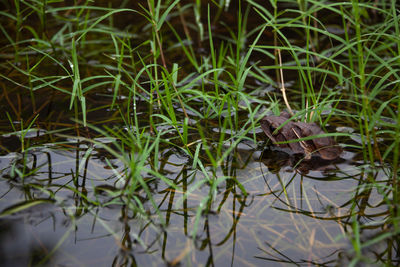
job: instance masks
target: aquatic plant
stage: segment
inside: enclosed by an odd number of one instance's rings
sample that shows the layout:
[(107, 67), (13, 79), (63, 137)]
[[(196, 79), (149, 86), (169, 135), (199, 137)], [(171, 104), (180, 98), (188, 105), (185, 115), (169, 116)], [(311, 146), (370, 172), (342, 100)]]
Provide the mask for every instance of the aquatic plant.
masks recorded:
[[(230, 264), (246, 261), (258, 264), (277, 262), (299, 265), (358, 264), (397, 265), (399, 249), (399, 210), (400, 89), (399, 76), (400, 48), (399, 5), (395, 0), (338, 2), (306, 0), (187, 1), (179, 0), (115, 1), (75, 1), (72, 5), (59, 1), (14, 1), (1, 2), (0, 21), (0, 66), (1, 106), (0, 169), (0, 218), (6, 227), (12, 227), (12, 221), (25, 222), (24, 227), (47, 224), (58, 230), (54, 243), (43, 243), (25, 256), (32, 265), (61, 261), (90, 262), (81, 256), (78, 241), (94, 233), (99, 242), (87, 249), (98, 246), (103, 237), (112, 237), (112, 256), (91, 260), (121, 265), (146, 262), (176, 264), (227, 265), (226, 252), (230, 249)], [(318, 135), (340, 145), (345, 152), (328, 163), (309, 154), (299, 155), (271, 146), (263, 134), (259, 122), (266, 116), (279, 116), (285, 109), (292, 113), (286, 125), (319, 125)], [(300, 135), (280, 142), (313, 142), (315, 135)]]

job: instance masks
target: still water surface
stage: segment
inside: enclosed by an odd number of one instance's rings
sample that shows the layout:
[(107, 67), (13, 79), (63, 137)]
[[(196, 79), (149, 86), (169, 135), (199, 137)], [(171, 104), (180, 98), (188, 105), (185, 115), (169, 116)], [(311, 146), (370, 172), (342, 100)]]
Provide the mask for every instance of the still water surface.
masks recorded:
[[(159, 179), (148, 177), (148, 184), (160, 214), (156, 212), (143, 189), (137, 189), (133, 194), (140, 198), (149, 217), (126, 208), (112, 192), (121, 187), (116, 170), (122, 171), (123, 165), (102, 150), (74, 141), (71, 148), (54, 145), (42, 145), (25, 154), (27, 166), (37, 170), (22, 180), (12, 173), (24, 155), (14, 152), (0, 157), (0, 209), (4, 214), (0, 220), (1, 228), (0, 237), (2, 266), (20, 266), (45, 263), (49, 266), (109, 266), (114, 265), (163, 266), (181, 263), (186, 266), (210, 265), (221, 266), (280, 266), (290, 263), (300, 265), (319, 264), (334, 265), (348, 262), (350, 243), (343, 235), (352, 229), (350, 211), (356, 197), (367, 198), (360, 202), (358, 221), (372, 226), (362, 234), (372, 235), (386, 215), (387, 207), (379, 204), (382, 200), (377, 191), (355, 190), (363, 178), (362, 168), (353, 159), (352, 152), (344, 152), (340, 160), (326, 166), (321, 170), (310, 167), (290, 166), (297, 159), (279, 150), (263, 149), (251, 144), (241, 143), (214, 176), (221, 179), (209, 208), (210, 212), (199, 217), (197, 235), (193, 243), (192, 232), (196, 226), (197, 206), (207, 204), (202, 201), (210, 192), (210, 187), (202, 173), (192, 169), (186, 158), (171, 151), (163, 151), (159, 171), (180, 186), (181, 190), (174, 190)], [(222, 179), (228, 176), (238, 180), (249, 194), (245, 196), (231, 179)], [(31, 205), (11, 214), (5, 212), (16, 205)], [(188, 197), (183, 197), (183, 191), (190, 189)], [(114, 170), (110, 168), (105, 158), (112, 162)], [(88, 149), (92, 149), (89, 157), (84, 156)], [(91, 205), (91, 200), (101, 205)], [(161, 226), (161, 221), (165, 222), (166, 227)], [(384, 177), (381, 172), (376, 178)]]

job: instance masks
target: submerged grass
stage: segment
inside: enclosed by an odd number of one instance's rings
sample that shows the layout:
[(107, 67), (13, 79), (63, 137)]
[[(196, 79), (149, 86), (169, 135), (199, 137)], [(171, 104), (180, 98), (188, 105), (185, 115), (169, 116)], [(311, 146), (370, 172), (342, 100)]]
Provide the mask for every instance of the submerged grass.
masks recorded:
[[(351, 227), (343, 231), (354, 248), (349, 254), (351, 266), (359, 262), (391, 264), (399, 245), (398, 241), (400, 213), (399, 202), (400, 96), (400, 48), (399, 7), (395, 0), (374, 2), (353, 0), (346, 2), (312, 1), (254, 1), (196, 1), (148, 0), (130, 4), (126, 1), (117, 2), (96, 1), (96, 5), (88, 1), (71, 6), (56, 2), (17, 1), (4, 3), (6, 11), (0, 11), (0, 29), (4, 37), (1, 42), (1, 108), (11, 111), (1, 115), (2, 122), (8, 121), (12, 127), (2, 125), (1, 133), (18, 135), (22, 154), (34, 148), (25, 144), (25, 135), (31, 127), (47, 126), (49, 136), (67, 137), (58, 133), (69, 120), (67, 109), (73, 110), (73, 123), (67, 126), (67, 133), (92, 148), (80, 161), (77, 178), (94, 147), (103, 149), (124, 166), (116, 168), (108, 159), (107, 164), (114, 174), (116, 190), (104, 190), (113, 197), (110, 203), (101, 203), (95, 193), (92, 200), (76, 188), (71, 190), (86, 199), (87, 208), (116, 204), (124, 206), (127, 212), (138, 214), (163, 230), (169, 226), (148, 184), (153, 180), (162, 181), (170, 190), (182, 193), (183, 203), (196, 191), (208, 185), (208, 192), (198, 200), (191, 236), (195, 242), (204, 223), (203, 217), (212, 211), (220, 186), (229, 182), (244, 198), (249, 194), (234, 173), (219, 173), (222, 166), (231, 160), (239, 144), (246, 142), (258, 144), (257, 129), (259, 120), (268, 113), (278, 113), (284, 107), (279, 89), (286, 83), (290, 103), (299, 119), (318, 122), (323, 128), (349, 126), (355, 129), (354, 133), (332, 133), (345, 148), (362, 156), (354, 158), (361, 166), (360, 182), (346, 217)], [(368, 241), (361, 241), (363, 226), (360, 213), (363, 200), (357, 190), (364, 191), (364, 197), (377, 189), (389, 211), (385, 220), (379, 223), (385, 230)], [(170, 179), (163, 171), (162, 155), (166, 148), (172, 148), (188, 162), (186, 178), (202, 177), (188, 188), (186, 183)], [(376, 259), (363, 255), (365, 249), (383, 241), (390, 243), (386, 251)], [(0, 215), (5, 216), (29, 207), (23, 205)], [(288, 206), (292, 207), (285, 184), (281, 184)], [(386, 180), (377, 182), (376, 177), (381, 170), (385, 172)], [(110, 120), (95, 117), (98, 110), (107, 110), (100, 116), (111, 116)], [(149, 215), (142, 198), (150, 202), (153, 215)], [(283, 65), (278, 64), (278, 50), (283, 54)], [(31, 172), (14, 172), (22, 178)], [(92, 136), (113, 140), (105, 143)], [(136, 233), (143, 247), (146, 242)], [(314, 213), (306, 195), (307, 206)], [(29, 120), (27, 129), (22, 122)]]

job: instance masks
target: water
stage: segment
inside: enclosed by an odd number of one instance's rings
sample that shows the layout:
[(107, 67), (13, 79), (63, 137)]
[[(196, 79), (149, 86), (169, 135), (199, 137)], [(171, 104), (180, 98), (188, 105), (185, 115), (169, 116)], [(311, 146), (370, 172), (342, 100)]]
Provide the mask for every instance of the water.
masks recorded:
[[(160, 214), (156, 212), (143, 188), (138, 187), (133, 195), (140, 198), (149, 217), (139, 213), (123, 204), (128, 202), (113, 194), (121, 185), (114, 170), (122, 171), (122, 164), (100, 150), (93, 149), (90, 157), (83, 160), (89, 146), (75, 142), (75, 147), (52, 146), (44, 145), (25, 154), (26, 166), (36, 171), (23, 179), (12, 175), (12, 168), (24, 159), (21, 153), (10, 153), (2, 156), (0, 163), (1, 175), (0, 210), (5, 211), (17, 205), (32, 205), (1, 217), (2, 266), (12, 266), (45, 263), (49, 266), (108, 266), (135, 262), (138, 266), (156, 266), (181, 263), (185, 265), (248, 266), (279, 266), (291, 263), (302, 265), (317, 264), (335, 265), (345, 261), (351, 247), (345, 234), (351, 230), (354, 199), (361, 198), (357, 216), (360, 222), (371, 225), (370, 229), (362, 232), (367, 236), (379, 230), (388, 214), (387, 207), (381, 203), (382, 199), (376, 190), (356, 190), (362, 182), (364, 174), (358, 163), (351, 160), (352, 152), (343, 153), (342, 160), (321, 170), (300, 170), (287, 164), (294, 160), (292, 156), (278, 150), (263, 150), (250, 144), (241, 144), (216, 172), (217, 189), (212, 202), (204, 203), (204, 198), (210, 193), (210, 186), (201, 172), (192, 169), (185, 158), (168, 148), (162, 154), (160, 172), (181, 187), (176, 191), (160, 180), (149, 177), (147, 183)], [(197, 223), (196, 216), (199, 205), (209, 205), (209, 214), (203, 214)], [(282, 161), (280, 167), (269, 165), (268, 154), (273, 155), (276, 162)], [(238, 188), (232, 177), (244, 186), (247, 196)], [(113, 163), (113, 171), (105, 161), (106, 156)], [(192, 233), (196, 226), (198, 230), (193, 244)], [(377, 179), (384, 179), (383, 172), (378, 172)]]

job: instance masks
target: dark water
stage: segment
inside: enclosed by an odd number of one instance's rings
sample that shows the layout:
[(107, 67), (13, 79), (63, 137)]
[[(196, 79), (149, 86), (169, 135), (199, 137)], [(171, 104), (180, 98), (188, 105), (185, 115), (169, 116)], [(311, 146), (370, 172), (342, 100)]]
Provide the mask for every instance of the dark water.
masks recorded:
[[(0, 237), (2, 266), (21, 266), (45, 262), (49, 266), (103, 266), (118, 265), (161, 266), (180, 262), (184, 265), (249, 266), (272, 266), (292, 263), (302, 265), (316, 264), (327, 265), (346, 264), (351, 246), (345, 235), (352, 227), (351, 210), (358, 211), (357, 218), (361, 223), (370, 225), (370, 229), (361, 232), (367, 238), (380, 230), (388, 211), (377, 191), (370, 192), (366, 189), (357, 192), (356, 188), (362, 184), (363, 170), (352, 158), (352, 152), (345, 152), (339, 162), (326, 166), (324, 170), (300, 170), (286, 164), (281, 169), (270, 165), (269, 154), (273, 155), (275, 162), (290, 162), (292, 156), (276, 150), (261, 150), (251, 144), (242, 143), (218, 170), (214, 177), (220, 180), (211, 204), (204, 203), (203, 198), (211, 191), (202, 173), (191, 169), (184, 157), (165, 151), (160, 172), (190, 192), (187, 198), (183, 198), (183, 191), (173, 190), (159, 179), (149, 180), (148, 184), (160, 213), (156, 213), (143, 189), (135, 190), (135, 196), (140, 197), (150, 219), (121, 204), (121, 199), (112, 196), (112, 191), (121, 186), (117, 175), (104, 161), (104, 151), (94, 149), (86, 162), (82, 160), (88, 145), (75, 143), (80, 150), (52, 145), (42, 145), (25, 154), (26, 166), (37, 171), (21, 180), (12, 174), (13, 169), (24, 156), (19, 153), (11, 153), (1, 156), (0, 208), (3, 212), (14, 205), (23, 203), (33, 205), (11, 214), (2, 216)], [(197, 234), (194, 243), (191, 234), (196, 224), (196, 213), (199, 205), (209, 205), (210, 212), (200, 217)], [(231, 179), (223, 179), (228, 176), (233, 177), (242, 183), (249, 195), (245, 196)], [(109, 157), (114, 165), (114, 170), (121, 170), (123, 164)], [(358, 197), (360, 206), (355, 209), (351, 206)], [(377, 179), (384, 179), (385, 175), (379, 171)], [(91, 201), (100, 203), (100, 206), (90, 204)], [(167, 227), (159, 225), (162, 219)], [(378, 249), (385, 250), (384, 245)]]

